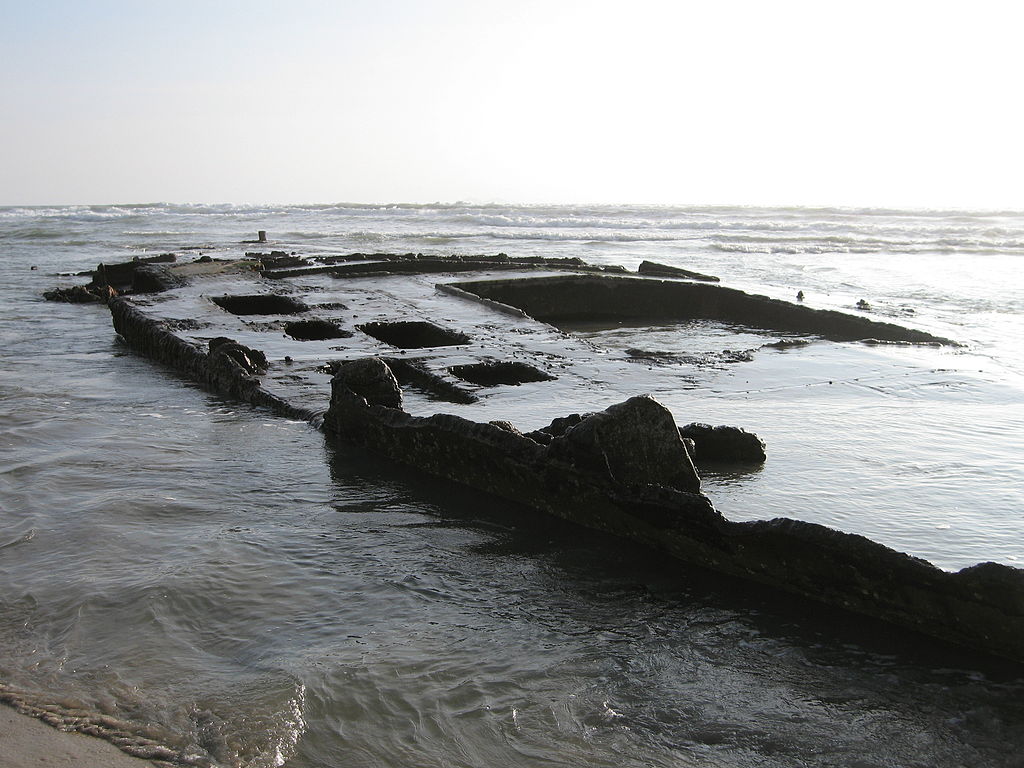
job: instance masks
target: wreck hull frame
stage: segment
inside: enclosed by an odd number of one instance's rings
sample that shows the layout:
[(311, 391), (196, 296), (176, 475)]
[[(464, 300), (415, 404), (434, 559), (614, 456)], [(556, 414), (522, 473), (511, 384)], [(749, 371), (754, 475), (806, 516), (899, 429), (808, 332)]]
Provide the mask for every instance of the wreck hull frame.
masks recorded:
[[(606, 476), (554, 460), (544, 447), (526, 437), (496, 426), (442, 414), (421, 418), (393, 408), (371, 405), (354, 393), (332, 383), (332, 404), (326, 415), (294, 406), (263, 387), (260, 379), (224, 352), (208, 351), (177, 336), (165, 322), (152, 318), (125, 296), (108, 300), (114, 328), (131, 347), (218, 392), (291, 418), (307, 419), (332, 435), (395, 461), (569, 521), (633, 541), (687, 563), (763, 584), (813, 603), (821, 603), (871, 617), (988, 654), (1024, 663), (1024, 570), (987, 562), (951, 573), (862, 537), (815, 524), (784, 518), (753, 522), (731, 522), (718, 514), (704, 496), (655, 485), (627, 487)], [(611, 291), (641, 283), (675, 295), (682, 283), (624, 278), (576, 276), (544, 279), (549, 287), (561, 280), (605, 281)], [(888, 325), (854, 317), (859, 328)], [(751, 296), (774, 311), (775, 300)], [(727, 291), (741, 293), (715, 286), (698, 286), (705, 291)], [(491, 293), (487, 301), (501, 301), (508, 296)], [(946, 341), (923, 334), (929, 344)]]

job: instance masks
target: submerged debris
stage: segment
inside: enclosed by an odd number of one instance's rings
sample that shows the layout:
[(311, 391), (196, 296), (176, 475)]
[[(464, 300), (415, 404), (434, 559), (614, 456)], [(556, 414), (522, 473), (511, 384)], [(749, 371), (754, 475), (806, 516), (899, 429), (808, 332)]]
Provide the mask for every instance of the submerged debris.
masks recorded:
[(43, 295), (46, 300), (70, 303), (93, 303), (100, 302), (105, 303), (116, 294), (115, 290), (108, 286), (102, 289), (95, 287), (77, 285), (66, 288), (59, 288), (44, 292)]
[(352, 337), (352, 332), (342, 328), (332, 321), (317, 319), (313, 320), (296, 321), (285, 323), (284, 328), (286, 334), (294, 339), (306, 341), (317, 340), (323, 340)]
[(397, 380), (388, 365), (378, 358), (366, 358), (342, 364), (332, 379), (346, 387), (368, 404), (400, 409), (402, 405), (402, 393)]
[(267, 371), (268, 362), (264, 353), (241, 344), (232, 339), (224, 337), (216, 337), (209, 342), (210, 356), (221, 355), (232, 359), (248, 376)]
[(653, 351), (630, 348), (625, 350), (630, 361), (634, 362), (657, 365), (673, 365), (686, 364), (700, 366), (709, 366), (749, 362), (754, 359), (754, 350), (729, 350), (711, 351), (699, 354), (684, 354), (665, 351)]
[(796, 337), (797, 338), (786, 338), (780, 339), (774, 342), (766, 343), (763, 347), (784, 350), (808, 346), (811, 342), (809, 339)]
[(460, 283), (460, 287), (481, 297), (516, 307), (532, 317), (555, 324), (587, 318), (639, 322), (672, 321), (702, 319), (737, 323), (750, 327), (793, 333), (814, 334), (834, 341), (849, 341), (871, 338), (919, 343), (932, 342), (958, 346), (956, 342), (904, 327), (830, 310), (818, 310), (733, 289), (696, 283), (587, 275), (574, 275), (510, 280), (490, 280)]
[(478, 423), (454, 416), (413, 417), (400, 409), (371, 405), (336, 377), (332, 383), (332, 402), (323, 424), (330, 433), (427, 472), (487, 491), (586, 526), (620, 535), (692, 563), (763, 583), (803, 597), (852, 610), (986, 652), (1024, 661), (1024, 571), (988, 562), (953, 574), (857, 535), (791, 519), (737, 523), (723, 518), (702, 493), (682, 435), (696, 443), (697, 454), (735, 461), (763, 461), (763, 445), (757, 437), (742, 430), (697, 424), (677, 429), (670, 413), (651, 398), (636, 397), (596, 414), (572, 417), (552, 428), (545, 445), (504, 422)]
[(638, 274), (665, 277), (675, 277), (710, 282), (719, 282), (720, 278), (676, 267), (665, 265), (645, 260), (638, 266)]
[(737, 427), (722, 425), (713, 427), (702, 423), (692, 423), (679, 428), (680, 435), (694, 444), (695, 452), (693, 458), (697, 461), (706, 461), (759, 464), (766, 461), (765, 443), (756, 435)]
[(236, 315), (267, 315), (296, 314), (308, 311), (309, 307), (302, 301), (291, 296), (278, 294), (250, 294), (231, 296), (227, 295), (210, 298), (213, 302), (225, 310)]
[(392, 346), (404, 349), (415, 349), (465, 344), (469, 342), (469, 337), (463, 333), (446, 329), (425, 321), (404, 321), (402, 322), (373, 322), (356, 326), (360, 331)]
[(519, 362), (491, 362), (452, 366), (449, 370), (453, 375), (462, 380), (483, 386), (510, 385), (517, 385), (525, 383), (554, 380), (555, 377), (530, 365)]

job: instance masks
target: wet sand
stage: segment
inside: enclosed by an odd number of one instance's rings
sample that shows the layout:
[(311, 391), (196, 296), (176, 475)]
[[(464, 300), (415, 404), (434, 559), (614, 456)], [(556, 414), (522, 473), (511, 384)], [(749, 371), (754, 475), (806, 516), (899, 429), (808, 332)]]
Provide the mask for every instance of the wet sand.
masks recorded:
[(11, 707), (0, 705), (0, 754), (4, 768), (80, 768), (84, 766), (101, 766), (105, 768), (152, 768), (156, 763), (132, 757), (122, 752), (111, 743), (78, 733), (64, 733), (35, 718), (19, 713)]

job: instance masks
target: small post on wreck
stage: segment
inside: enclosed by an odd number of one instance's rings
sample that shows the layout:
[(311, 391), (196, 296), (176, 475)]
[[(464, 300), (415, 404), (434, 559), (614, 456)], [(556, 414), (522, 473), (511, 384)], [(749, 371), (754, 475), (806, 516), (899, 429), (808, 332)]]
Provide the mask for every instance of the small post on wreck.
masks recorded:
[(263, 243), (267, 242), (266, 231), (264, 230), (258, 230), (258, 242)]

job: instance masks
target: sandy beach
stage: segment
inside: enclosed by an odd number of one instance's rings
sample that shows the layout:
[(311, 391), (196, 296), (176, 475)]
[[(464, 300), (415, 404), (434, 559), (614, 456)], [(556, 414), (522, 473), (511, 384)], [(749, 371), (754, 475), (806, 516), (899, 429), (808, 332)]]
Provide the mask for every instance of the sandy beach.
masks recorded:
[(11, 707), (0, 705), (0, 750), (5, 768), (52, 768), (90, 766), (103, 766), (107, 768), (136, 768), (153, 767), (153, 762), (132, 757), (122, 752), (111, 743), (81, 734), (62, 732), (35, 718), (19, 713)]

